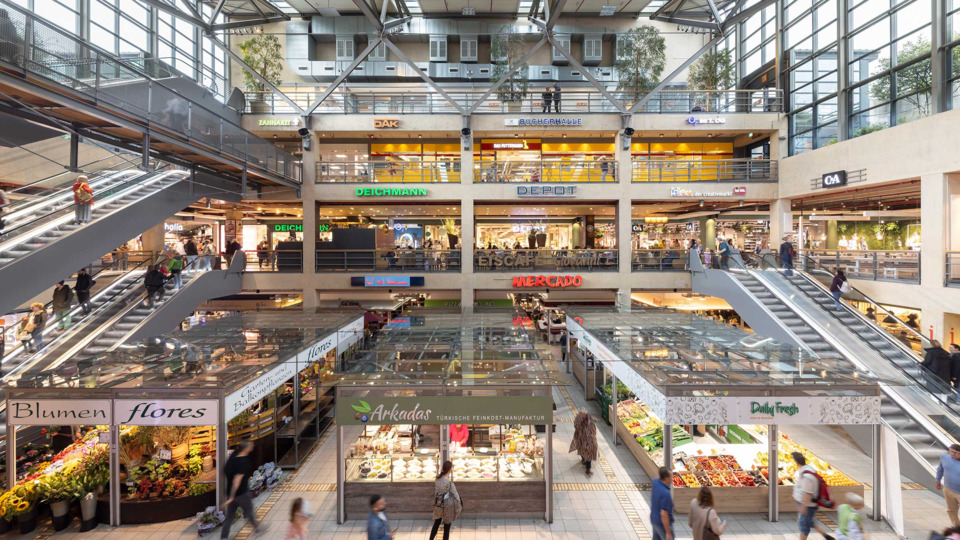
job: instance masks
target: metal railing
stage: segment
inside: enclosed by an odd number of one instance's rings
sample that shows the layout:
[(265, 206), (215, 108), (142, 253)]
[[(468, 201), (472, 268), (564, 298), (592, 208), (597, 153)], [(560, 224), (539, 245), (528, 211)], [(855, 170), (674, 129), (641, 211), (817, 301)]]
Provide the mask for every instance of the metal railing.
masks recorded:
[(641, 250), (633, 250), (631, 257), (632, 259), (631, 268), (633, 272), (680, 272), (688, 270), (688, 249), (643, 249)]
[(316, 272), (330, 272), (359, 270), (383, 272), (461, 272), (461, 250), (419, 249), (397, 249), (356, 250), (318, 250), (316, 254)]
[(589, 182), (617, 182), (617, 162), (612, 160), (604, 161), (522, 160), (510, 160), (506, 161), (474, 161), (474, 183), (483, 183)]
[(597, 271), (619, 271), (619, 254), (616, 248), (609, 249), (573, 249), (565, 250), (543, 249), (504, 249), (476, 250), (474, 256), (474, 270), (480, 272), (535, 270), (568, 271), (584, 272)]
[(632, 161), (632, 182), (733, 182), (756, 183), (778, 181), (778, 164), (776, 160), (744, 159), (724, 159), (720, 160), (696, 160)]
[[(685, 114), (694, 116), (694, 124), (712, 114), (773, 113), (782, 112), (782, 93), (778, 90), (725, 90), (709, 91), (663, 90), (658, 92), (638, 110), (638, 114)], [(314, 112), (318, 114), (461, 114), (438, 93), (430, 91), (386, 91), (336, 90)], [(598, 91), (593, 89), (562, 89), (559, 111), (551, 93), (549, 110), (551, 114), (597, 113), (619, 113), (620, 111)], [(506, 96), (493, 94), (480, 103), (474, 114), (546, 114), (546, 104), (542, 91), (532, 87), (524, 97), (512, 100)], [(246, 112), (257, 114), (299, 114), (288, 103), (271, 92), (246, 92)], [(305, 90), (284, 91), (300, 108), (308, 108), (322, 92), (322, 88)], [(452, 99), (466, 109), (472, 107), (485, 91), (468, 91), (446, 90)], [(645, 94), (613, 91), (612, 95), (628, 109)]]
[(911, 283), (920, 283), (920, 251), (864, 251), (842, 250), (803, 250), (803, 255), (827, 269), (834, 271), (838, 268), (843, 269), (848, 278), (881, 281), (893, 281)]
[(459, 160), (447, 160), (445, 161), (404, 161), (392, 162), (374, 161), (352, 162), (317, 162), (316, 167), (316, 183), (460, 183), (461, 173)]
[[(195, 144), (206, 146), (215, 152), (229, 155), (250, 166), (276, 174), (289, 180), (300, 181), (299, 166), (294, 157), (272, 143), (253, 134), (150, 77), (135, 66), (101, 50), (6, 0), (0, 0), (0, 4), (9, 14), (13, 32), (5, 32), (0, 50), (0, 61), (14, 66), (33, 75), (45, 78), (93, 100), (98, 106), (105, 105), (139, 118), (143, 123), (177, 134)], [(145, 88), (125, 83), (146, 83)]]
[(302, 250), (253, 250), (244, 252), (246, 261), (245, 272), (284, 272), (297, 273), (302, 272), (302, 266), (303, 254)]
[(960, 287), (960, 252), (956, 251), (949, 251), (945, 253), (945, 285), (952, 287)]

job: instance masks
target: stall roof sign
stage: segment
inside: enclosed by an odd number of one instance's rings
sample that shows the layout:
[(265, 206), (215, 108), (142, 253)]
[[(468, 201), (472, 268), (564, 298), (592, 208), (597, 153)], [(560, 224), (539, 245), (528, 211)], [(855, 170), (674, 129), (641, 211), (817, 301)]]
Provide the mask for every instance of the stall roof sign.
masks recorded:
[(340, 395), (336, 399), (336, 421), (339, 426), (352, 425), (416, 424), (425, 425), (466, 424), (505, 424), (544, 425), (553, 424), (553, 402), (551, 396), (489, 396), (471, 397), (449, 396), (389, 397), (376, 396), (349, 397)]
[(8, 418), (11, 425), (107, 425), (112, 423), (112, 411), (110, 399), (82, 399), (70, 400), (56, 399), (52, 400), (40, 399), (10, 399), (7, 405)]
[(666, 411), (664, 420), (665, 424), (732, 424), (795, 425), (872, 425), (880, 423), (880, 396), (720, 396), (687, 397), (666, 397)]

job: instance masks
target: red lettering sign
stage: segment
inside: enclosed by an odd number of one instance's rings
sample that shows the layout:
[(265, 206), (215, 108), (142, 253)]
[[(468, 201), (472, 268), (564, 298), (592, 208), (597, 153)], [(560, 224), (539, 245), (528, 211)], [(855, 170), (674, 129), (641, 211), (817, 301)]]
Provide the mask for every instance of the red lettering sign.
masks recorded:
[(512, 285), (514, 288), (545, 287), (563, 288), (570, 287), (581, 287), (583, 279), (580, 275), (567, 276), (549, 275), (519, 276), (513, 278)]

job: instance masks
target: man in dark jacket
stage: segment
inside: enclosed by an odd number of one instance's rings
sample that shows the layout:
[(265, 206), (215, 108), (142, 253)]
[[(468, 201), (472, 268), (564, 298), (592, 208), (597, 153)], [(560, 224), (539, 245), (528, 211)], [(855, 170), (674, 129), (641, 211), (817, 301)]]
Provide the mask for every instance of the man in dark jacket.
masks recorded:
[(550, 86), (547, 86), (545, 90), (541, 95), (542, 101), (542, 113), (549, 113), (551, 109), (551, 104), (553, 92)]
[(52, 308), (56, 316), (57, 324), (57, 330), (62, 332), (68, 329), (71, 324), (70, 307), (73, 297), (72, 291), (69, 287), (65, 286), (64, 281), (60, 280), (57, 284), (53, 293), (52, 304)]
[(789, 239), (789, 236), (784, 236), (782, 244), (780, 245), (779, 252), (782, 267), (785, 271), (785, 275), (790, 276), (792, 275), (793, 261), (793, 252), (794, 254), (793, 246)]
[(151, 265), (146, 273), (144, 277), (144, 285), (146, 289), (147, 296), (145, 302), (146, 307), (152, 307), (153, 303), (154, 295), (158, 295), (157, 301), (161, 301), (165, 293), (165, 279), (162, 273), (157, 269), (156, 265)]
[(940, 342), (936, 340), (931, 340), (931, 347), (925, 349), (925, 353), (924, 360), (921, 365), (933, 374), (937, 376), (949, 385), (951, 381), (951, 367), (952, 359), (949, 353), (943, 349)]
[(555, 113), (561, 113), (561, 88), (559, 82), (556, 82), (554, 86), (553, 100), (554, 104), (554, 109)]
[(192, 236), (184, 245), (184, 251), (186, 260), (185, 263), (185, 271), (189, 274), (197, 271), (198, 265), (194, 262), (198, 260), (199, 254), (198, 248)]
[(954, 388), (960, 390), (960, 345), (952, 343), (949, 347), (949, 351), (951, 356), (951, 378)]
[(85, 269), (81, 268), (78, 272), (74, 288), (79, 306), (84, 314), (89, 314), (91, 311), (89, 300), (90, 296), (90, 290), (93, 284), (93, 282), (89, 274), (87, 274)]
[(234, 254), (238, 251), (242, 249), (241, 244), (235, 239), (231, 239), (228, 243), (225, 252), (228, 266), (233, 258)]

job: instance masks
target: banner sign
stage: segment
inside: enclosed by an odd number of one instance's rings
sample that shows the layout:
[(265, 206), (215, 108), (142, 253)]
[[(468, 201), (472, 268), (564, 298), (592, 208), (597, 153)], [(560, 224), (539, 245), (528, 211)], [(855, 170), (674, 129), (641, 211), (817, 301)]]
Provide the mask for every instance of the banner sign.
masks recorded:
[(364, 333), (364, 317), (360, 317), (338, 331), (338, 338), (337, 353), (338, 355), (363, 339)]
[(187, 399), (165, 400), (141, 399), (119, 399), (114, 401), (114, 419), (118, 425), (197, 426), (218, 425), (218, 401), (213, 399), (203, 399), (199, 400)]
[(411, 281), (410, 276), (364, 276), (364, 287), (411, 287)]
[(670, 193), (670, 197), (689, 197), (693, 198), (714, 197), (738, 197), (746, 195), (746, 187), (742, 186), (732, 188), (730, 191), (700, 191), (682, 188), (671, 188)]
[(390, 397), (375, 396), (360, 398), (338, 396), (336, 404), (336, 421), (339, 426), (350, 425), (416, 424), (427, 425), (460, 424), (503, 424), (544, 425), (553, 424), (553, 399), (548, 396), (495, 396), (473, 397), (446, 396)]
[(315, 362), (322, 358), (330, 351), (338, 347), (338, 333), (334, 333), (311, 346), (305, 351), (297, 355), (297, 361), (299, 368), (298, 372), (308, 368)]
[(526, 287), (552, 287), (556, 288), (579, 287), (582, 285), (582, 276), (578, 275), (573, 276), (539, 275), (531, 276), (519, 276), (513, 278), (513, 287), (517, 288)]
[(72, 400), (44, 400), (12, 399), (8, 401), (7, 412), (11, 425), (107, 425), (112, 423), (111, 404), (110, 399)]
[(789, 425), (871, 425), (880, 423), (880, 398), (876, 396), (809, 396), (716, 397), (707, 396), (703, 397), (666, 397), (666, 414), (664, 422), (668, 424), (738, 424)]
[(843, 186), (847, 184), (847, 178), (846, 171), (842, 170), (829, 173), (823, 174), (821, 180), (822, 184), (822, 188), (830, 188)]
[(578, 117), (572, 118), (551, 118), (536, 117), (532, 118), (522, 118), (504, 119), (504, 126), (518, 126), (555, 127), (570, 127), (583, 125), (583, 119)]
[(554, 198), (565, 198), (576, 197), (576, 186), (561, 186), (539, 185), (531, 186), (517, 186), (516, 193), (518, 197), (531, 197)]
[(375, 188), (367, 187), (365, 188), (359, 187), (355, 189), (355, 196), (360, 197), (410, 197), (427, 196), (427, 188)]

